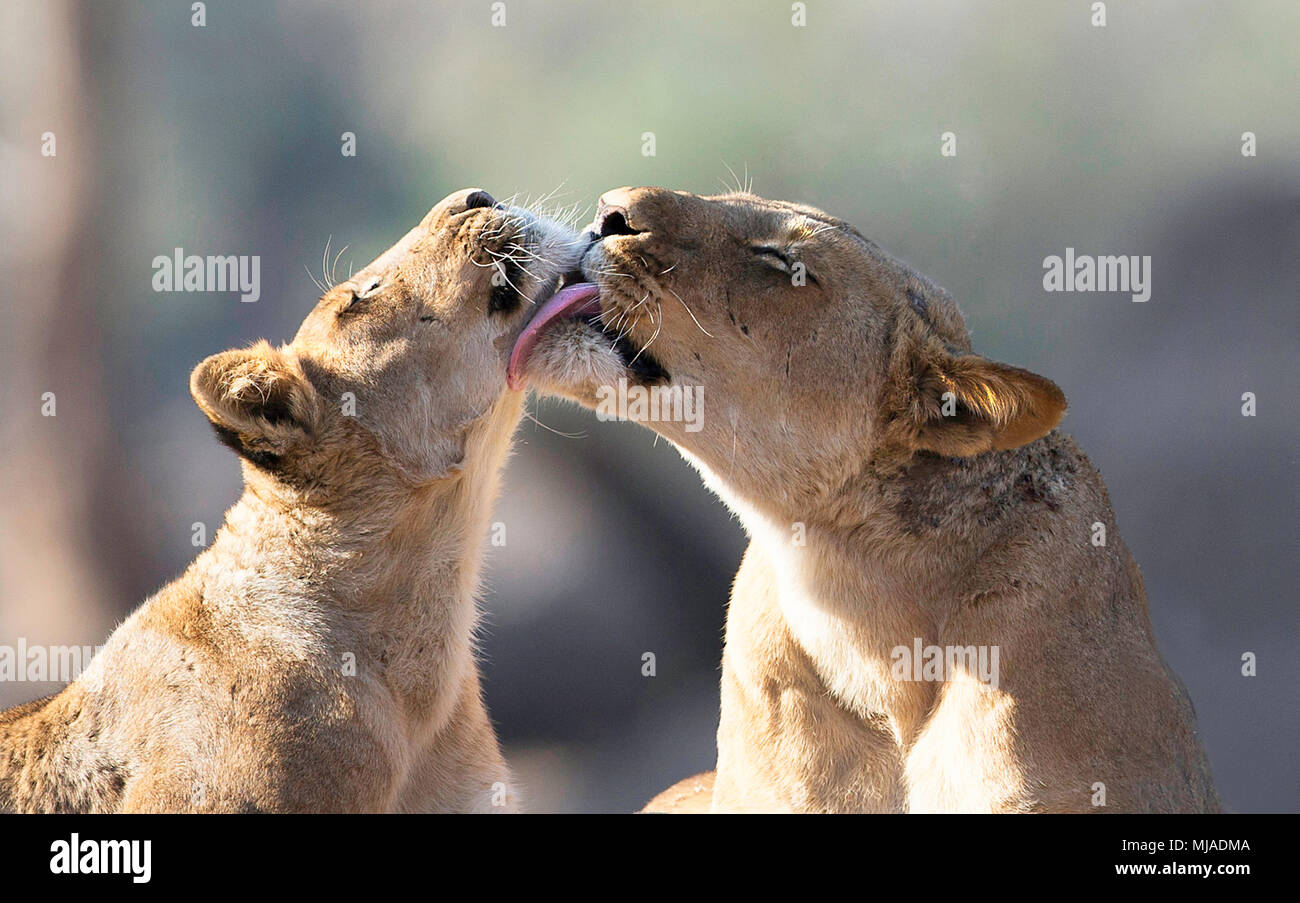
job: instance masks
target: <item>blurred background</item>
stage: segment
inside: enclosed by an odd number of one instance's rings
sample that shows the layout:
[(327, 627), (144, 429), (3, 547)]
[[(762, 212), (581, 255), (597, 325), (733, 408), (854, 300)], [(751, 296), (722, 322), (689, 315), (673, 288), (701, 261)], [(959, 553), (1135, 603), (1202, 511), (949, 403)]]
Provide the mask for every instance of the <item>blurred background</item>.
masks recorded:
[[(213, 532), (241, 489), (237, 460), (216, 442), (186, 390), (189, 370), (206, 355), (262, 337), (285, 342), (314, 303), (324, 247), (347, 248), (339, 267), (368, 263), (448, 192), (469, 185), (574, 204), (583, 223), (604, 189), (649, 183), (707, 193), (748, 174), (758, 194), (813, 203), (842, 218), (955, 293), (982, 353), (1050, 375), (1071, 398), (1066, 424), (1106, 477), (1122, 531), (1145, 574), (1159, 647), (1189, 688), (1227, 809), (1300, 811), (1297, 518), (1296, 352), (1300, 329), (1299, 6), (1291, 2), (1109, 4), (1106, 27), (1094, 27), (1091, 3), (807, 3), (803, 28), (786, 1), (750, 2), (207, 3), (202, 28), (190, 3), (10, 2), (0, 7), (0, 275), (8, 290), (0, 309), (0, 643), (98, 644), (125, 613), (189, 564), (193, 523)], [(509, 541), (490, 556), (484, 667), (490, 709), (533, 811), (630, 811), (674, 780), (713, 766), (722, 621), (745, 536), (672, 448), (645, 430), (544, 401), (524, 424), (498, 513)], [(179, 246), (188, 253), (260, 255), (262, 299), (249, 305), (230, 293), (155, 294), (151, 260)], [(1082, 254), (1151, 255), (1152, 300), (1137, 305), (1124, 293), (1044, 293), (1043, 259), (1072, 247)], [(54, 688), (0, 682), (0, 705), (16, 704)], [(57, 394), (57, 418), (39, 415), (43, 392)], [(955, 133), (957, 156), (940, 156), (940, 135)], [(1258, 656), (1258, 677), (1240, 675), (1245, 652)], [(1256, 393), (1257, 417), (1241, 416), (1244, 392)], [(657, 654), (657, 676), (640, 674), (645, 651)], [(1256, 133), (1257, 157), (1242, 156), (1245, 131)], [(56, 156), (41, 155), (45, 132), (55, 133)], [(355, 134), (355, 157), (342, 154), (343, 132)]]

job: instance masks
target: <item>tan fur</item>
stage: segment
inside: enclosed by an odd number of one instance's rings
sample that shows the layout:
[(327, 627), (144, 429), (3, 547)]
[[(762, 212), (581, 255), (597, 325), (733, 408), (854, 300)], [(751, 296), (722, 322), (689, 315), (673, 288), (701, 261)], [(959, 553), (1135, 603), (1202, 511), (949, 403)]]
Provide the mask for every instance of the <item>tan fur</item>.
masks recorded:
[[(242, 456), (246, 490), (213, 540), (182, 576), (149, 599), (116, 630), (85, 673), (56, 696), (0, 713), (0, 811), (148, 812), (169, 811), (509, 811), (517, 801), (481, 696), (473, 645), (481, 550), (500, 471), (522, 408), (522, 394), (506, 390), (506, 356), (540, 296), (549, 293), (577, 255), (568, 233), (523, 211), (496, 205), (483, 193), (466, 190), (449, 196), (392, 249), (323, 297), (290, 344), (275, 348), (265, 343), (207, 358), (192, 374), (191, 392), (222, 438)], [(514, 252), (524, 267), (507, 271), (519, 292), (515, 309), (489, 312), (494, 262)]]
[[(1065, 397), (1049, 379), (974, 355), (962, 316), (946, 292), (887, 255), (845, 223), (815, 209), (741, 194), (709, 198), (645, 187), (607, 193), (597, 219), (615, 209), (626, 223), (588, 251), (582, 268), (600, 285), (603, 331), (576, 321), (556, 326), (534, 356), (529, 377), (537, 387), (595, 406), (596, 390), (631, 361), (615, 353), (609, 334), (618, 333), (667, 372), (667, 386), (703, 386), (703, 429), (691, 433), (681, 421), (646, 424), (675, 443), (740, 518), (752, 540), (734, 584), (727, 624), (713, 811), (1057, 812), (1215, 810), (1218, 804), (1187, 694), (1155, 649), (1141, 576), (1119, 534), (1102, 479), (1073, 441), (1053, 429), (1065, 411)], [(944, 680), (901, 681), (892, 670), (896, 649), (916, 642), (943, 647), (998, 646), (1000, 675), (996, 689), (959, 667)], [(1095, 521), (1107, 528), (1106, 545), (1091, 544)], [(796, 265), (807, 268), (807, 284), (795, 285)], [(1105, 809), (1092, 801), (1104, 783)]]
[(680, 814), (705, 814), (710, 811), (714, 788), (715, 772), (706, 772), (683, 780), (658, 794), (642, 810), (649, 813)]

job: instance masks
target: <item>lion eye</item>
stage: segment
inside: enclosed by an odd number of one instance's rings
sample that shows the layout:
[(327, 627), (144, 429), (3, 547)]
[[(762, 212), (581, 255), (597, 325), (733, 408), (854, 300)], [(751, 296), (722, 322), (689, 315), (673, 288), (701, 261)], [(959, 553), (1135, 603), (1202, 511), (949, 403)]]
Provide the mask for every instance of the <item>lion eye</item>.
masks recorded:
[(814, 283), (818, 282), (802, 262), (797, 261), (786, 251), (775, 246), (760, 245), (762, 246), (751, 246), (751, 251), (768, 265), (785, 273), (795, 274), (798, 267), (797, 273), (806, 278), (808, 282)]
[(354, 313), (364, 306), (363, 302), (367, 301), (380, 288), (382, 280), (375, 278), (370, 281), (364, 289), (360, 290), (356, 288), (350, 289), (348, 297), (338, 311), (339, 314)]
[(343, 303), (337, 310), (338, 315), (352, 314), (357, 312), (363, 305), (364, 298), (353, 288), (348, 294)]
[(786, 253), (780, 249), (774, 246), (754, 246), (750, 249), (756, 254), (770, 264), (786, 272), (790, 271), (792, 267), (792, 262)]

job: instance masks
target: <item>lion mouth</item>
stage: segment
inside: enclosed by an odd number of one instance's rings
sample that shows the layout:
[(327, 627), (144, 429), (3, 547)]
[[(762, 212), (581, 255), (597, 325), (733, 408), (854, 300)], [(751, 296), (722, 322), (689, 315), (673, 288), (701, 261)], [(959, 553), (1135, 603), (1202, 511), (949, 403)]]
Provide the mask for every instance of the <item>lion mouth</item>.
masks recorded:
[(564, 277), (553, 295), (541, 305), (519, 336), (511, 352), (507, 372), (508, 385), (513, 390), (519, 390), (526, 381), (529, 360), (545, 342), (547, 334), (561, 323), (578, 324), (599, 334), (608, 346), (608, 353), (617, 357), (623, 369), (632, 380), (647, 384), (667, 381), (669, 375), (662, 365), (642, 348), (638, 348), (625, 333), (616, 332), (606, 327), (601, 302), (601, 286), (581, 270), (575, 270)]
[(558, 321), (569, 319), (595, 318), (600, 314), (599, 287), (594, 283), (582, 281), (572, 281), (569, 275), (561, 281), (561, 287), (542, 304), (516, 340), (509, 359), (507, 374), (508, 383), (511, 389), (518, 389), (522, 381), (521, 377), (534, 350), (547, 328)]

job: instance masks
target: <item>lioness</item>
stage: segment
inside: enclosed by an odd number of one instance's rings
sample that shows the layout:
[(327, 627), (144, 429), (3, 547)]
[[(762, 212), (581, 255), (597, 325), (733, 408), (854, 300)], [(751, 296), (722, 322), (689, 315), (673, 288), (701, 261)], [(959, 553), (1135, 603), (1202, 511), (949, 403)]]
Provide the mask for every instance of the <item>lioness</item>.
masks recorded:
[(520, 331), (579, 256), (570, 232), (519, 209), (499, 205), (483, 190), (452, 193), (381, 257), (324, 295), (287, 346), (256, 345), (211, 356), (193, 370), (190, 391), (222, 440), (241, 456), (246, 489), (212, 542), (181, 577), (150, 598), (116, 630), (82, 676), (55, 696), (0, 713), (0, 811), (504, 811), (515, 807), (509, 776), (481, 697), (473, 643), (482, 544), (501, 468), (522, 410), (523, 393), (506, 390), (507, 357)]
[(1141, 575), (1119, 536), (1102, 479), (1070, 438), (1054, 430), (1067, 405), (1060, 388), (1041, 376), (975, 355), (962, 317), (948, 293), (887, 255), (846, 223), (810, 207), (737, 194), (706, 198), (653, 187), (604, 194), (581, 269), (591, 281), (572, 306), (531, 322), (511, 357), (511, 380), (596, 406), (621, 379), (632, 387), (703, 388), (703, 425), (670, 419), (646, 424), (672, 441), (740, 518), (752, 539), (734, 584), (727, 622), (716, 774), (694, 777), (661, 795), (648, 808), (677, 810), (1058, 812), (1214, 810), (1218, 805), (1187, 694), (1154, 647)]

